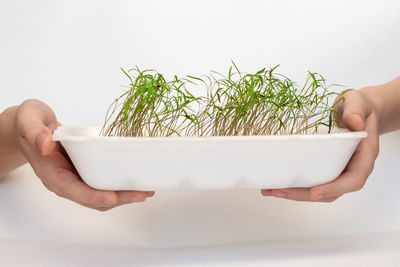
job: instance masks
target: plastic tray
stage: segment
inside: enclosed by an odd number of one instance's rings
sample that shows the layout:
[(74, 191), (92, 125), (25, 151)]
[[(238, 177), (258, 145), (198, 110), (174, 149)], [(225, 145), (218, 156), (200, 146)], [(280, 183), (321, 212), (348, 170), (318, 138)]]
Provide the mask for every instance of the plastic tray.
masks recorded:
[(53, 140), (61, 142), (83, 180), (90, 186), (94, 188), (108, 190), (156, 190), (201, 189), (209, 190), (220, 189), (247, 188), (266, 188), (309, 187), (329, 182), (335, 179), (343, 170), (361, 139), (367, 136), (367, 132), (349, 132), (345, 130), (328, 134), (299, 135), (261, 136), (186, 137), (139, 138), (131, 137), (105, 137), (99, 136), (100, 127), (82, 127), (60, 126), (54, 131)]

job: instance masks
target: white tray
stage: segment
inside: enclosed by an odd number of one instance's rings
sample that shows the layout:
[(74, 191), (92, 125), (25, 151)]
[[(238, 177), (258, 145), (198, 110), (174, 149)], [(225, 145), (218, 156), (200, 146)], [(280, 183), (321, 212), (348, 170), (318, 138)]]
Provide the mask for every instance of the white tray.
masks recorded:
[(106, 137), (99, 136), (99, 127), (82, 127), (60, 126), (54, 132), (53, 140), (61, 142), (83, 180), (90, 186), (94, 188), (108, 190), (154, 190), (199, 189), (266, 188), (308, 187), (329, 182), (333, 180), (341, 173), (361, 139), (367, 136), (367, 132), (349, 132), (345, 130), (329, 134), (306, 135), (256, 136), (202, 137), (166, 137), (160, 138)]

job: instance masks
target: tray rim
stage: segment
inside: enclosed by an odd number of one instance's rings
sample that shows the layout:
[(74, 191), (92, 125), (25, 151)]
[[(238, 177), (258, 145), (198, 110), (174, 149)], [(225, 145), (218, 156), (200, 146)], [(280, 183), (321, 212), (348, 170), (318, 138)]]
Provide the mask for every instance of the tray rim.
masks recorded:
[(143, 142), (162, 143), (202, 142), (224, 142), (271, 141), (287, 141), (306, 140), (311, 141), (326, 140), (349, 139), (361, 139), (367, 137), (368, 133), (364, 131), (351, 132), (344, 128), (335, 128), (341, 132), (317, 134), (312, 134), (278, 135), (268, 135), (246, 136), (206, 136), (192, 137), (182, 136), (160, 137), (118, 137), (100, 136), (78, 135), (71, 134), (68, 130), (81, 130), (96, 129), (100, 131), (101, 127), (95, 126), (64, 126), (64, 125), (56, 128), (53, 134), (53, 141), (85, 142), (100, 142), (104, 143), (113, 142), (126, 142), (139, 143)]

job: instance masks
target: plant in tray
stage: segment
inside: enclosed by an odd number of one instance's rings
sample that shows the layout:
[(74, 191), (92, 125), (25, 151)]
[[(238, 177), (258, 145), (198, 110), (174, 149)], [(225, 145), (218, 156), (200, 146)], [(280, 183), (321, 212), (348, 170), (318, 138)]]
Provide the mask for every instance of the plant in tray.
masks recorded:
[[(137, 67), (128, 71), (122, 70), (130, 81), (129, 89), (112, 103), (107, 112), (106, 119), (100, 135), (111, 136), (158, 137), (175, 135), (182, 136), (225, 136), (248, 135), (273, 135), (317, 133), (321, 126), (328, 127), (328, 133), (332, 129), (334, 120), (334, 107), (343, 97), (338, 98), (332, 105), (330, 100), (339, 95), (328, 90), (332, 85), (327, 85), (323, 76), (317, 73), (309, 72), (303, 86), (299, 86), (286, 76), (277, 72), (279, 65), (268, 69), (264, 68), (253, 74), (240, 72), (237, 66), (233, 62), (226, 76), (216, 72), (201, 77), (189, 76), (182, 78), (175, 76), (168, 81), (163, 75), (154, 70), (141, 70)], [(205, 89), (204, 95), (198, 96), (190, 87), (200, 87)]]

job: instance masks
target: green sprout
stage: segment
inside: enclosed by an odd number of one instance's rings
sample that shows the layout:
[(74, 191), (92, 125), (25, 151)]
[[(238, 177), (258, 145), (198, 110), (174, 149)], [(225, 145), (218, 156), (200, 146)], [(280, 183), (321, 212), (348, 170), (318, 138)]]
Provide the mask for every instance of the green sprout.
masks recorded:
[[(233, 62), (226, 76), (215, 72), (201, 78), (189, 75), (181, 79), (176, 76), (168, 82), (163, 75), (154, 70), (147, 70), (141, 71), (137, 67), (128, 71), (122, 70), (130, 82), (128, 90), (111, 104), (107, 112), (106, 119), (100, 135), (109, 136), (158, 137), (178, 135), (183, 136), (226, 136), (249, 135), (272, 135), (317, 133), (321, 126), (328, 127), (328, 133), (333, 128), (335, 113), (334, 106), (344, 97), (338, 97), (333, 106), (329, 105), (329, 100), (340, 95), (330, 91), (323, 76), (317, 73), (309, 72), (303, 86), (299, 87), (287, 77), (275, 72), (279, 65), (268, 69), (264, 68), (253, 74), (242, 74)], [(197, 96), (186, 87), (190, 85), (195, 86), (200, 84), (206, 88), (207, 92), (206, 96)]]

